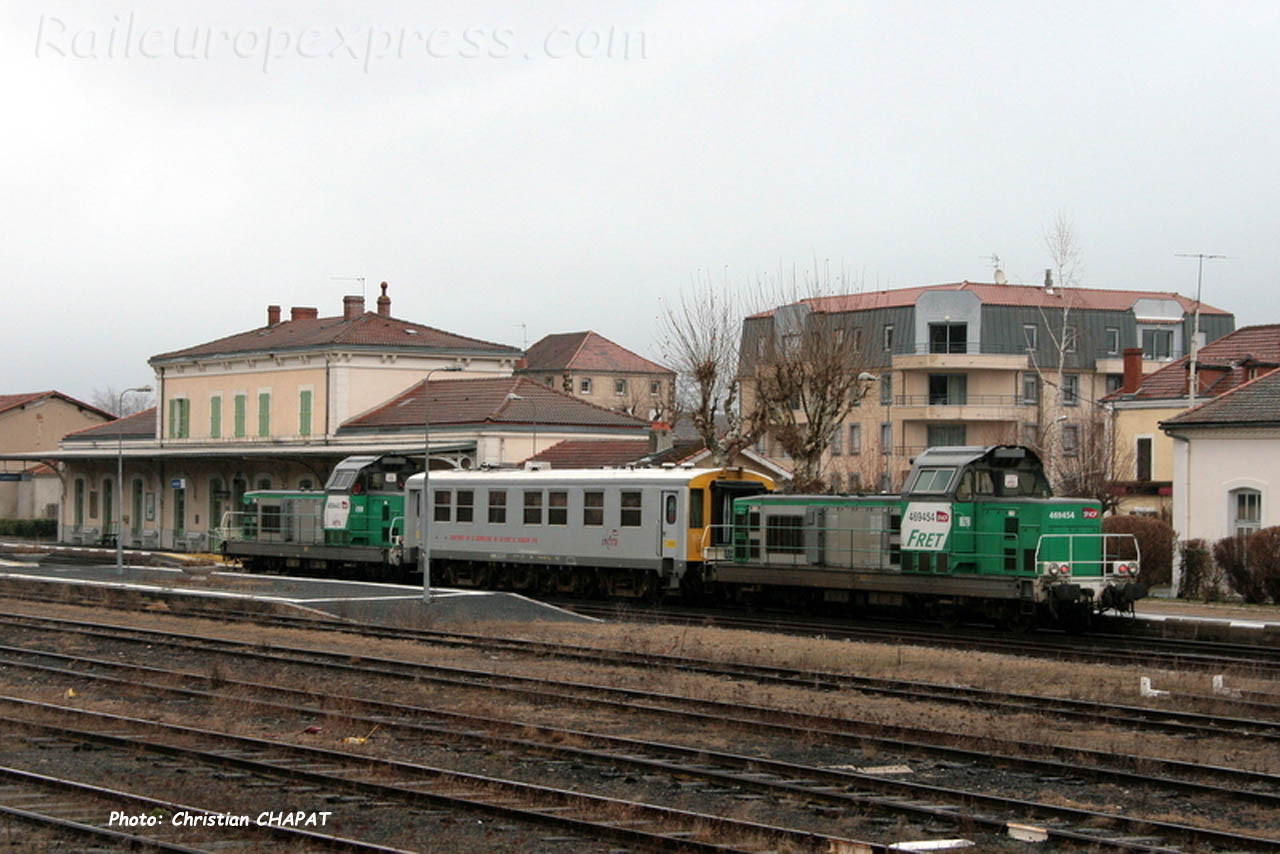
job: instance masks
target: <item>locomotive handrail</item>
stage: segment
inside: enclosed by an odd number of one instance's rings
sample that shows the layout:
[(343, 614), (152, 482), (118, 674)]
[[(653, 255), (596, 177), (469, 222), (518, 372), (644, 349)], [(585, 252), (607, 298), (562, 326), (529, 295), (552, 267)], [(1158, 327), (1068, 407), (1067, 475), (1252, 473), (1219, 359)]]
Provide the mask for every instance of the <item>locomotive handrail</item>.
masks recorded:
[[(1037, 543), (1035, 561), (1038, 574), (1068, 576), (1076, 565), (1099, 566), (1103, 578), (1114, 577), (1136, 578), (1140, 572), (1141, 562), (1140, 546), (1135, 535), (1130, 533), (1053, 533), (1041, 535)], [(1042, 548), (1048, 540), (1067, 540), (1067, 560), (1042, 559)], [(1076, 544), (1085, 539), (1101, 540), (1100, 559), (1076, 559)], [(1132, 545), (1133, 557), (1118, 557), (1123, 550), (1112, 545), (1126, 542)]]

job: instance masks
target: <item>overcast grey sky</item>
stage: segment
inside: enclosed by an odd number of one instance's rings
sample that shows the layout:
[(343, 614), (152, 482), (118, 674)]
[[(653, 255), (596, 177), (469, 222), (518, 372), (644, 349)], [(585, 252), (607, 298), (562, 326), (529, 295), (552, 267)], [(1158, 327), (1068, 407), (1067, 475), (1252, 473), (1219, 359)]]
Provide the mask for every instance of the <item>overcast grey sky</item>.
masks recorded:
[(3, 393), (56, 389), (78, 396), (149, 381), (148, 356), (265, 324), (266, 304), (315, 306), (330, 316), (360, 284), (333, 278), (367, 276), (370, 303), (387, 279), (396, 316), (515, 346), (550, 333), (589, 329), (655, 357), (659, 297), (675, 297), (701, 269), (741, 282), (817, 257), (851, 270), (869, 289), (990, 278), (995, 251), (1012, 281), (1040, 282), (1049, 263), (1041, 235), (1060, 209), (1068, 212), (1084, 246), (1086, 286), (1195, 292), (1196, 265), (1177, 251), (1210, 251), (1232, 256), (1205, 266), (1204, 301), (1235, 311), (1239, 324), (1277, 321), (1280, 3), (665, 3), (375, 3), (8, 3), (0, 13), (4, 132), (0, 139), (0, 266), (6, 297)]

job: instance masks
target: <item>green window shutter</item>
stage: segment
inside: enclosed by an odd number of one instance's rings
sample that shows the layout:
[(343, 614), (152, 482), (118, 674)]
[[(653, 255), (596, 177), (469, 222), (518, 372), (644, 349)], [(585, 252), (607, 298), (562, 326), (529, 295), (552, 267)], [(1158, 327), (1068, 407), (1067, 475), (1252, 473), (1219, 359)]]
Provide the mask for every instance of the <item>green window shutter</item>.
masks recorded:
[(215, 396), (210, 399), (210, 438), (221, 438), (221, 422), (222, 418), (221, 409), (221, 396)]
[(185, 438), (189, 437), (190, 433), (189, 429), (190, 399), (182, 399), (180, 402), (180, 437)]
[(169, 401), (168, 424), (167, 434), (169, 438), (177, 438), (177, 400), (172, 399)]
[(235, 396), (234, 407), (234, 434), (236, 438), (244, 438), (246, 435), (246, 396), (242, 394)]
[(300, 391), (299, 412), (299, 434), (305, 436), (310, 435), (311, 431), (312, 403), (312, 393), (309, 389)]
[(258, 435), (261, 437), (266, 437), (270, 435), (270, 393), (264, 392), (259, 394), (258, 407)]

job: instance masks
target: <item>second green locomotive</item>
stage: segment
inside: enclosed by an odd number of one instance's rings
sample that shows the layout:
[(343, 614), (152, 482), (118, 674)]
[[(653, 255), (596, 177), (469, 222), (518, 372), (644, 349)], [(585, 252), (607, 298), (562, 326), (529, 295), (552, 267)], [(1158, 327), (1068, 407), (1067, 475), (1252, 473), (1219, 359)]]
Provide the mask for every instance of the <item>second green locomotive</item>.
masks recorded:
[(1028, 448), (1013, 446), (932, 448), (916, 458), (901, 495), (855, 496), (762, 495), (735, 501), (730, 552), (712, 566), (711, 581), (743, 594), (808, 596), (833, 603), (874, 606), (902, 606), (930, 613), (947, 623), (975, 615), (1021, 628), (1038, 623), (1082, 628), (1097, 610), (1126, 610), (1147, 591), (1137, 579), (1140, 556), (1132, 536), (1103, 533), (1101, 504), (1086, 499), (1053, 497), (1039, 458)]

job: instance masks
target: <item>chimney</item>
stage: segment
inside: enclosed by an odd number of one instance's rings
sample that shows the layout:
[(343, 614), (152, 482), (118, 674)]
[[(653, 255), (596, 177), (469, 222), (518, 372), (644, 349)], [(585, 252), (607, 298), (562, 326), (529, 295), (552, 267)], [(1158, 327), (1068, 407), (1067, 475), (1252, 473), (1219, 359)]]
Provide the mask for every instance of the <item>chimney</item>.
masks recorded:
[(377, 300), (377, 313), (379, 316), (389, 318), (391, 315), (390, 311), (391, 301), (386, 292), (389, 284), (385, 281), (381, 283), (381, 294)]
[(343, 314), (344, 320), (353, 320), (364, 314), (364, 296), (358, 296), (350, 295), (343, 298)]
[(1143, 348), (1124, 348), (1123, 353), (1123, 379), (1121, 389), (1122, 393), (1129, 394), (1135, 393), (1142, 384), (1143, 376), (1142, 366)]
[(291, 320), (295, 321), (299, 320), (314, 319), (318, 318), (318, 309), (314, 307), (307, 307), (295, 306), (291, 308)]
[(273, 326), (279, 324), (281, 316), (281, 307), (278, 305), (269, 305), (267, 308), (267, 326)]
[(649, 437), (649, 453), (656, 453), (663, 452), (671, 449), (674, 445), (672, 428), (670, 424), (662, 421), (651, 422)]
[(1051, 290), (1053, 286), (1052, 276), (1052, 272), (1051, 268), (1046, 268), (1044, 278), (1044, 287)]

